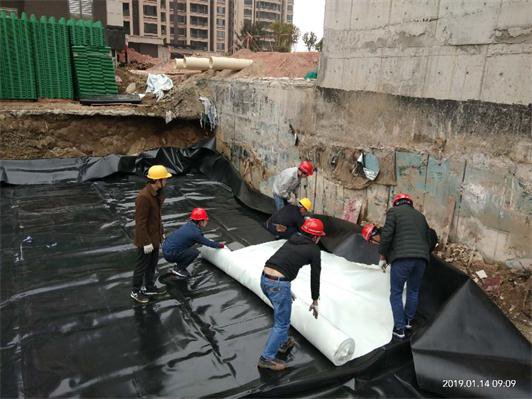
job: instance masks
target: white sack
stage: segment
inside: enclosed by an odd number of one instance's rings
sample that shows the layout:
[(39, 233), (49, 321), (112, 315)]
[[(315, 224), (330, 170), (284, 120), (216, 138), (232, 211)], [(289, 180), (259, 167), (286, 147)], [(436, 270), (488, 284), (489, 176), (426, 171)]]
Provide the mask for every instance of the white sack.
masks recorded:
[[(308, 310), (311, 301), (310, 286), (310, 265), (304, 266), (299, 272), (298, 276), (292, 283), (292, 291), (297, 297), (292, 307), (291, 324), (297, 330), (336, 366), (342, 365), (348, 361), (366, 354), (390, 341), (393, 324), (393, 319), (389, 302), (389, 275), (382, 273), (381, 268), (349, 262), (343, 258), (322, 251), (322, 265), (320, 291), (320, 314), (317, 321)], [(227, 248), (220, 250), (204, 247), (200, 249), (203, 257), (251, 290), (270, 306), (270, 301), (265, 297), (260, 288), (260, 278), (265, 262), (285, 241), (279, 240), (232, 251)]]
[(173, 82), (167, 75), (163, 74), (149, 74), (147, 79), (146, 86), (147, 86), (146, 93), (152, 93), (156, 96), (157, 102), (164, 97), (164, 91), (167, 91), (173, 88)]

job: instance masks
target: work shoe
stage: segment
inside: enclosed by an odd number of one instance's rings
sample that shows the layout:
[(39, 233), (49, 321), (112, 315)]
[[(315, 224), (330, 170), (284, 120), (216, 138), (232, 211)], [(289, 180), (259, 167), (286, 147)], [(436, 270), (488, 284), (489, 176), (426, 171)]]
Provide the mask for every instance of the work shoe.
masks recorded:
[(292, 348), (295, 346), (295, 340), (291, 337), (289, 337), (287, 341), (280, 346), (278, 350), (279, 353), (284, 354), (288, 352)]
[(175, 268), (171, 270), (171, 272), (172, 274), (180, 278), (187, 278), (191, 277), (191, 274), (185, 269), (187, 268), (181, 268), (179, 269)]
[(144, 296), (149, 296), (162, 295), (167, 293), (167, 288), (165, 287), (160, 287), (158, 288), (154, 286), (155, 287), (150, 288), (146, 288), (142, 290), (142, 294), (146, 295)]
[(145, 304), (149, 302), (149, 298), (141, 292), (139, 291), (131, 291), (130, 296), (133, 299), (137, 302), (143, 304)]
[(392, 334), (393, 336), (401, 339), (405, 337), (405, 333), (404, 329), (398, 329), (394, 328)]
[(412, 320), (408, 320), (405, 326), (405, 329), (408, 330), (412, 330), (413, 326), (412, 328)]
[(280, 360), (276, 359), (272, 360), (268, 360), (264, 358), (261, 356), (259, 359), (258, 363), (258, 367), (261, 368), (268, 369), (276, 371), (281, 371), (286, 369), (287, 367), (286, 363)]

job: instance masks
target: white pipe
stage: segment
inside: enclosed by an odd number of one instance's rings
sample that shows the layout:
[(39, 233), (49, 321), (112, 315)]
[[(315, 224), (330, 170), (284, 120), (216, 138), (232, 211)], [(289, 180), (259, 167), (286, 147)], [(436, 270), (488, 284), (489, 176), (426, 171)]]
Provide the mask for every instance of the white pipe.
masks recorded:
[(193, 57), (184, 57), (184, 66), (186, 69), (197, 70), (206, 70), (210, 69), (210, 65), (209, 58)]
[(176, 63), (176, 69), (185, 69), (185, 63), (184, 59), (175, 58), (177, 59), (175, 59)]
[(209, 59), (210, 67), (215, 70), (222, 70), (226, 69), (235, 70), (240, 70), (249, 66), (254, 62), (250, 59), (242, 59), (227, 57), (223, 57), (211, 56)]

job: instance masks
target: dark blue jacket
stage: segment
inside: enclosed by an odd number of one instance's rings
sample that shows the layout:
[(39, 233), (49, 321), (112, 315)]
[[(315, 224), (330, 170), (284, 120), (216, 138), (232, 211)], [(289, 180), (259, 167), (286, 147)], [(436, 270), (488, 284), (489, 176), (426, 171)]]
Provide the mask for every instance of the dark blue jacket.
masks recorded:
[(163, 254), (176, 254), (182, 252), (182, 251), (191, 247), (196, 244), (202, 244), (214, 248), (219, 248), (219, 243), (216, 242), (204, 237), (203, 233), (197, 225), (194, 222), (190, 221), (171, 233), (164, 241), (162, 246)]

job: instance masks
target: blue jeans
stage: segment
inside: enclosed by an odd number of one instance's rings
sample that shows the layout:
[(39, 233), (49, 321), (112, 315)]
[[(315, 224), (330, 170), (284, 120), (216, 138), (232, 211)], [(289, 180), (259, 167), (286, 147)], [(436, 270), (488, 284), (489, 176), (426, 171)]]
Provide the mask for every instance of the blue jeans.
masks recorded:
[(273, 281), (261, 275), (261, 288), (263, 292), (273, 305), (274, 317), (274, 323), (269, 337), (263, 352), (261, 356), (267, 360), (274, 360), (280, 346), (288, 340), (288, 333), (290, 326), (290, 321), (292, 305), (291, 292), (291, 283), (288, 281)]
[(175, 254), (176, 253), (163, 253), (164, 257), (167, 261), (172, 263), (176, 263), (176, 269), (180, 269), (185, 268), (191, 264), (199, 255), (199, 251), (196, 248), (192, 247)]
[[(392, 261), (390, 278), (391, 284), (390, 301), (392, 309), (395, 329), (404, 329), (407, 321), (413, 320), (417, 307), (419, 290), (421, 283), (425, 268), (427, 263), (425, 259), (419, 258), (404, 258)], [(407, 289), (406, 303), (403, 308), (402, 298), (405, 282)]]
[(279, 210), (289, 203), (287, 199), (281, 197), (275, 194), (273, 194), (273, 197), (275, 205), (276, 210)]

